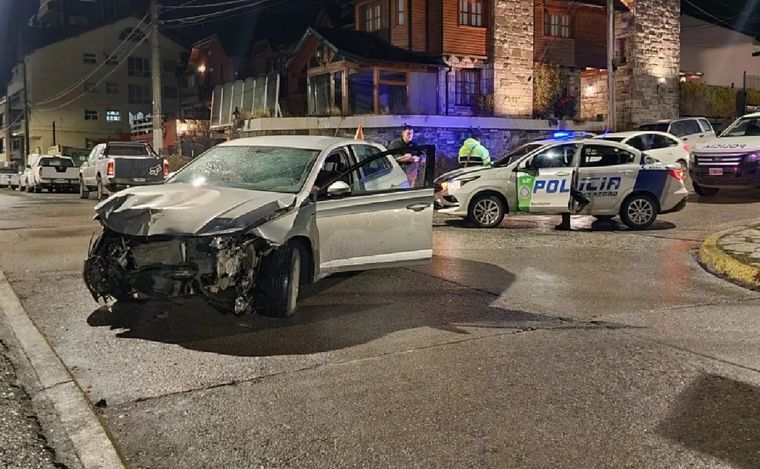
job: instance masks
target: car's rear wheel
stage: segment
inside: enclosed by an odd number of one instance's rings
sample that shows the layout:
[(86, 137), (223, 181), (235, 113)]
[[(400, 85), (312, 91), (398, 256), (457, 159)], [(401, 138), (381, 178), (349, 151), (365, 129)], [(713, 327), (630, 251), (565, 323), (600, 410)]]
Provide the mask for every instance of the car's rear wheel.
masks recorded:
[(658, 209), (656, 203), (652, 197), (644, 194), (634, 194), (625, 200), (621, 208), (620, 217), (625, 225), (634, 230), (641, 230), (649, 227), (656, 221)]
[(471, 222), (477, 226), (483, 228), (492, 228), (500, 225), (506, 213), (506, 208), (504, 203), (500, 197), (492, 194), (484, 194), (475, 197), (471, 204), (468, 213), (468, 217)]
[(287, 243), (264, 258), (261, 268), (258, 287), (260, 294), (258, 309), (263, 315), (271, 317), (289, 317), (295, 312), (300, 289), (301, 271), (303, 261), (300, 249), (292, 243)]
[(705, 187), (700, 185), (693, 181), (691, 182), (695, 192), (702, 197), (714, 197), (718, 193), (719, 189), (717, 188)]
[(80, 177), (79, 182), (79, 194), (81, 199), (88, 199), (89, 197), (89, 191), (87, 187), (84, 183), (83, 178)]

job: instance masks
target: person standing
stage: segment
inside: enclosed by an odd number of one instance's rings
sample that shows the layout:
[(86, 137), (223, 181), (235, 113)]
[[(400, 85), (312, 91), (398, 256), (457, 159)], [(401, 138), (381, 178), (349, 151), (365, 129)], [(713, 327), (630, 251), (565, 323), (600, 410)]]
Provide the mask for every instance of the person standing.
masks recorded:
[(490, 154), (487, 148), (481, 144), (482, 135), (478, 130), (472, 130), (470, 133), (470, 137), (465, 140), (459, 151), (458, 160), (460, 167), (477, 166), (489, 166), (491, 163)]
[(419, 153), (419, 150), (415, 148), (417, 144), (414, 140), (414, 129), (410, 126), (406, 124), (402, 127), (399, 138), (395, 139), (389, 143), (388, 150), (393, 151), (393, 155), (396, 161), (400, 165), (407, 175), (410, 187), (414, 187), (418, 174), (419, 164), (422, 159)]

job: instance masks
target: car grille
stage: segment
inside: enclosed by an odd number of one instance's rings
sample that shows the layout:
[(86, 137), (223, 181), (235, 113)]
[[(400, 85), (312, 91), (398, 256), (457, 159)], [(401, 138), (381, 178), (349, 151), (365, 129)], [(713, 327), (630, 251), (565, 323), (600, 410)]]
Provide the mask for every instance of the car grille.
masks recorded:
[[(117, 158), (115, 160), (115, 173), (117, 178), (144, 178), (150, 180), (159, 180), (163, 178), (163, 173), (162, 162), (157, 158)], [(150, 174), (151, 169), (154, 169), (154, 174)], [(158, 172), (156, 174), (156, 168), (158, 168)]]
[(697, 166), (736, 166), (740, 164), (746, 154), (745, 153), (727, 154), (694, 154)]

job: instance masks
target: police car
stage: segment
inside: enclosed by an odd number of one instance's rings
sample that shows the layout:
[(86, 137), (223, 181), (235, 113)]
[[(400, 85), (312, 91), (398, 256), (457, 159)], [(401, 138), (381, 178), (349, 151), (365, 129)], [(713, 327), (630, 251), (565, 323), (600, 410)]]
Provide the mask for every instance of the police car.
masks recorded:
[[(602, 219), (610, 219), (618, 215), (630, 229), (644, 229), (652, 225), (659, 214), (675, 212), (684, 209), (688, 192), (683, 181), (683, 171), (679, 165), (664, 163), (628, 145), (610, 141), (583, 139), (550, 143), (516, 158), (505, 157), (489, 167), (464, 168), (444, 174), (436, 180), (436, 207), (439, 212), (467, 218), (477, 226), (487, 228), (499, 226), (507, 213), (551, 215), (566, 213), (589, 215)], [(570, 197), (576, 192), (582, 194), (591, 203), (581, 204), (583, 197)]]

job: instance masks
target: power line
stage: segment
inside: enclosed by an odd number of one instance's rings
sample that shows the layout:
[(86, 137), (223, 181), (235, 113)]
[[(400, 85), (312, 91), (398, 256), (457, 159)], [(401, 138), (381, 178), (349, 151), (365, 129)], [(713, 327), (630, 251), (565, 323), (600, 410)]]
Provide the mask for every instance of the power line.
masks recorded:
[(192, 16), (181, 18), (165, 20), (160, 23), (164, 24), (172, 24), (176, 23), (191, 24), (196, 24), (202, 22), (207, 19), (217, 17), (262, 5), (273, 0), (254, 0), (253, 3), (242, 5), (225, 10), (216, 12)]
[(76, 82), (53, 96), (35, 104), (37, 105), (46, 104), (57, 100), (68, 94), (80, 85), (84, 83), (96, 73), (119, 53), (124, 45), (131, 40), (133, 35), (139, 30), (140, 26), (144, 23), (148, 16), (147, 13), (131, 32), (105, 60), (88, 74), (84, 76)]
[(233, 0), (225, 1), (217, 3), (200, 5), (191, 5), (191, 3), (195, 3), (198, 0), (192, 0), (184, 4), (179, 5), (175, 6), (167, 6), (162, 8), (162, 11), (171, 11), (179, 9), (207, 9), (230, 5), (245, 3), (250, 3), (256, 0)]
[[(92, 87), (97, 87), (119, 68), (129, 56), (133, 52), (144, 42), (145, 42), (148, 36), (144, 36), (143, 38), (139, 40), (124, 58), (123, 58), (109, 71), (96, 83)], [(89, 93), (91, 92), (87, 90), (72, 99), (52, 108), (37, 109), (38, 112), (48, 112), (60, 109), (67, 106), (72, 103), (78, 100)]]
[[(700, 7), (688, 0), (683, 0), (683, 2), (689, 5), (708, 17), (709, 17), (724, 25), (726, 25), (729, 29), (736, 30), (737, 26), (736, 25), (716, 16)], [(745, 33), (750, 33), (756, 36), (760, 34), (756, 31), (745, 29)]]

